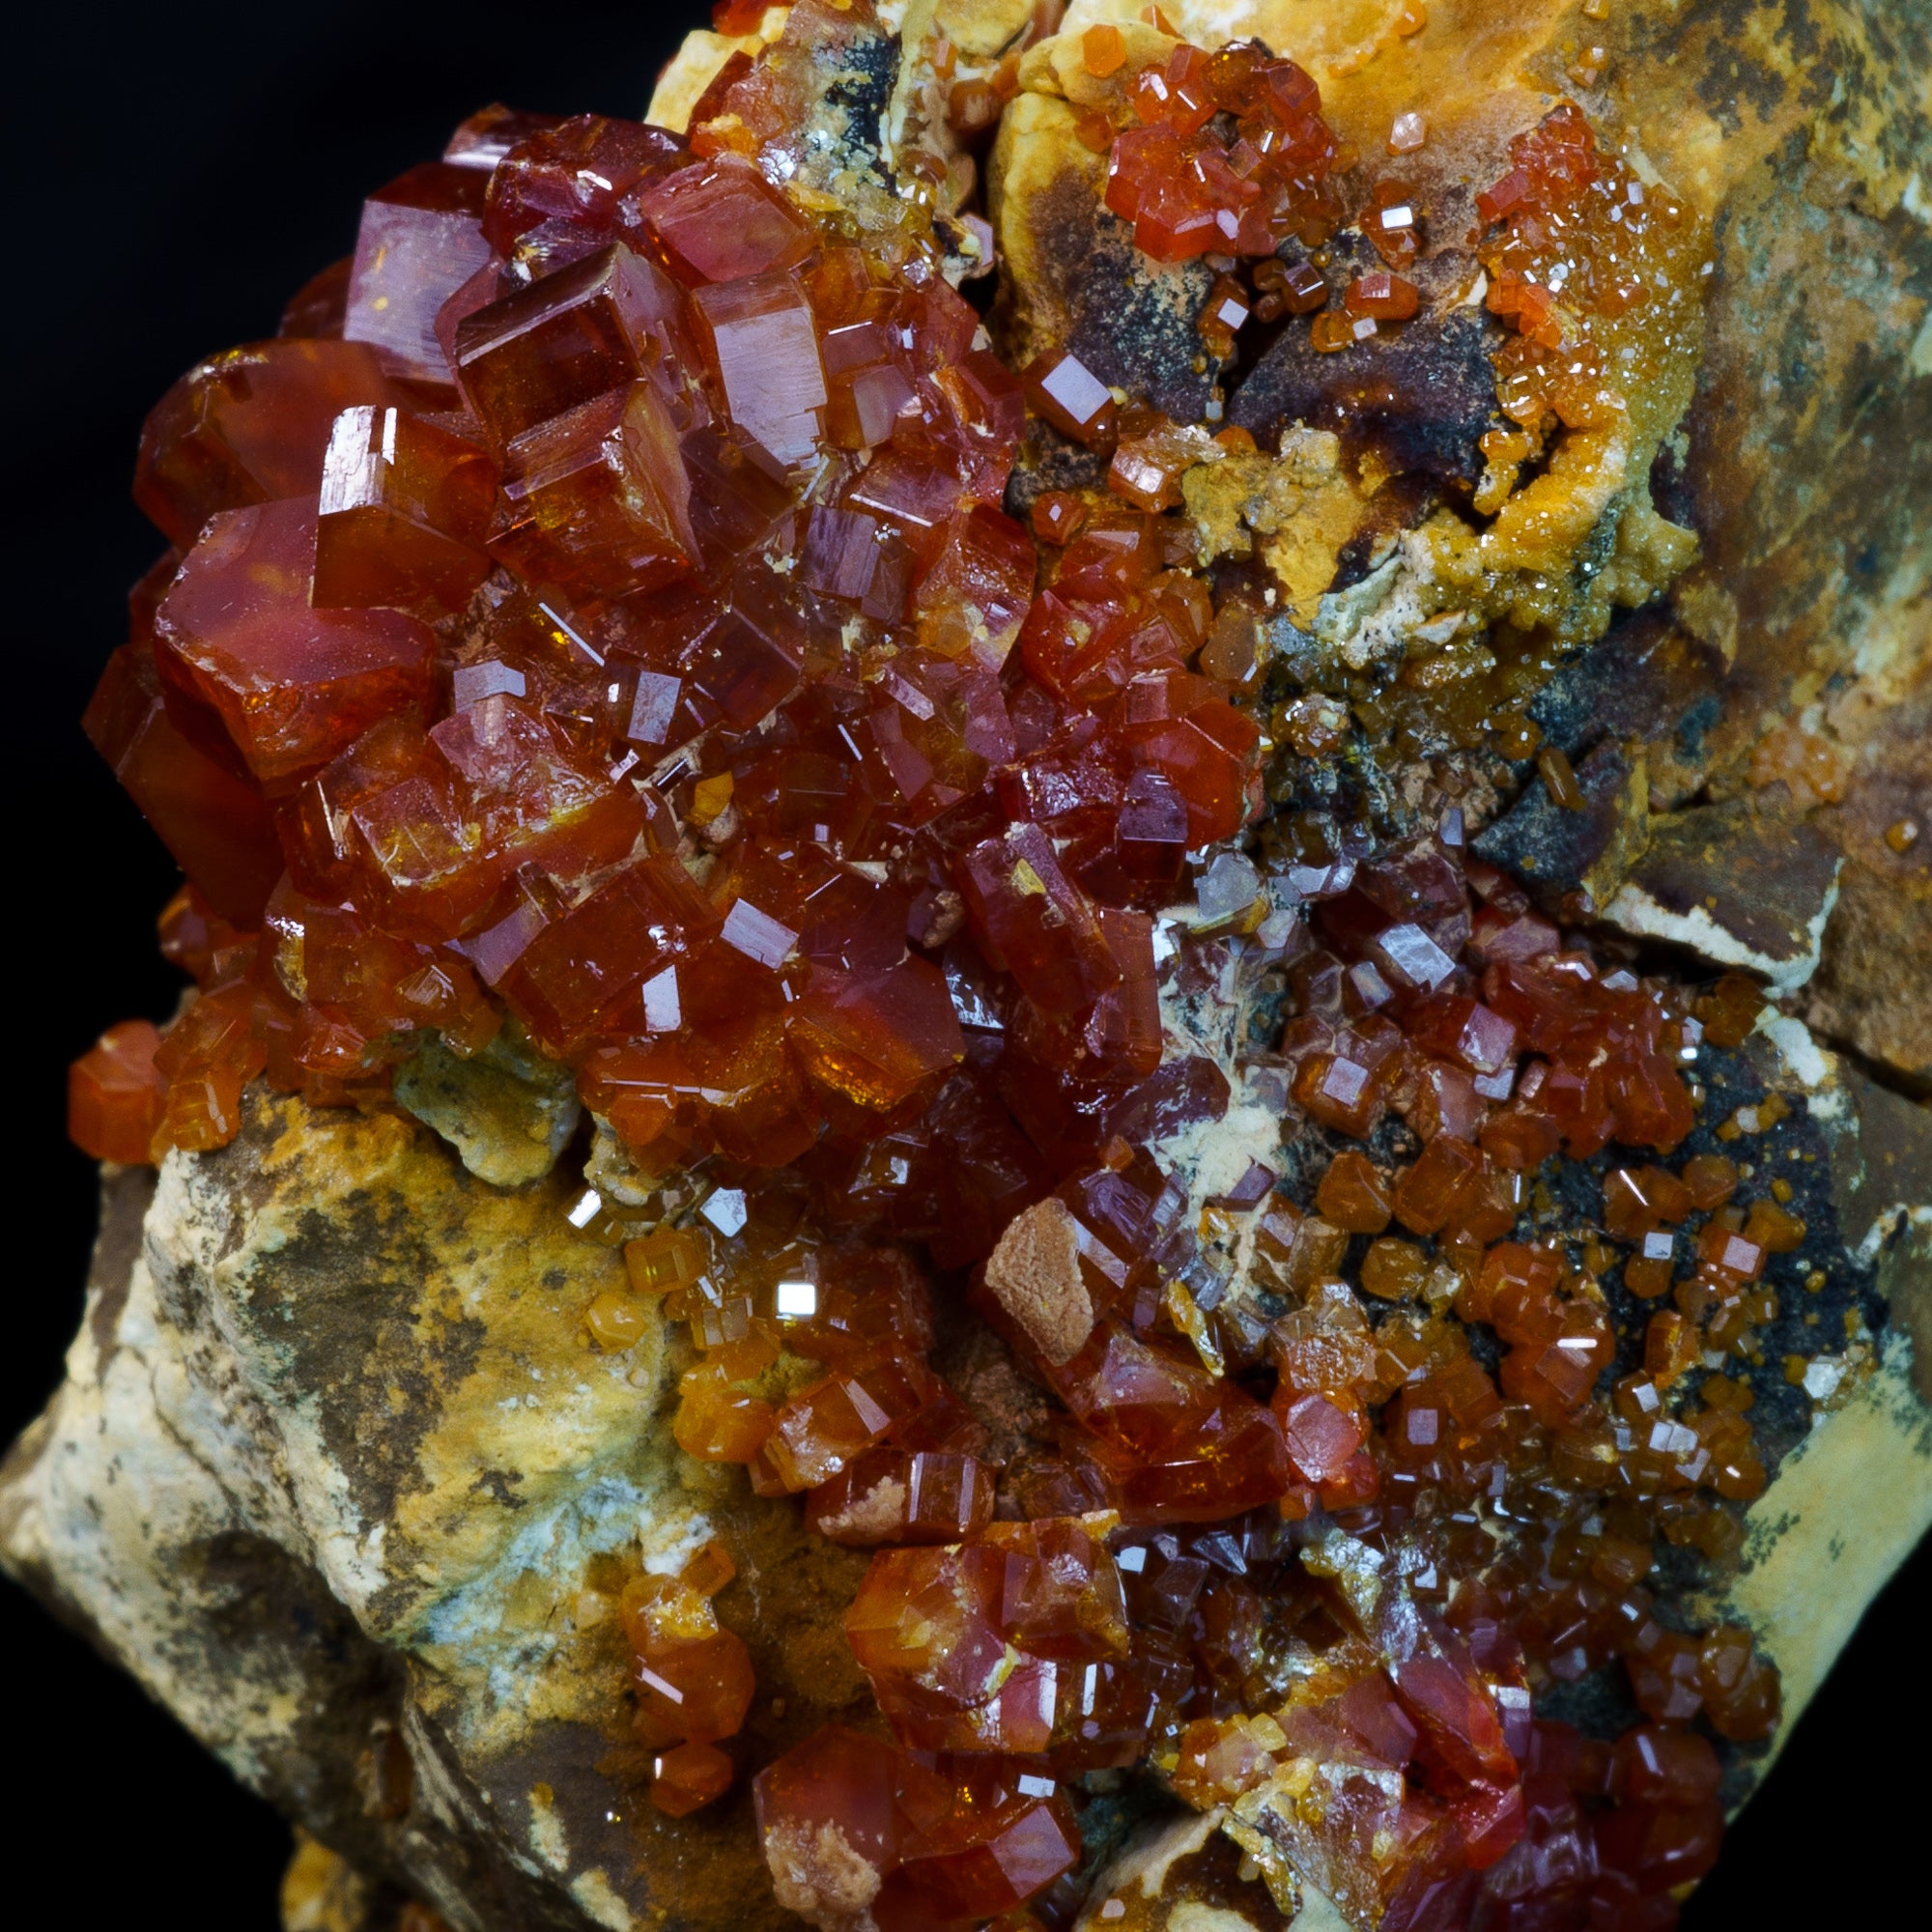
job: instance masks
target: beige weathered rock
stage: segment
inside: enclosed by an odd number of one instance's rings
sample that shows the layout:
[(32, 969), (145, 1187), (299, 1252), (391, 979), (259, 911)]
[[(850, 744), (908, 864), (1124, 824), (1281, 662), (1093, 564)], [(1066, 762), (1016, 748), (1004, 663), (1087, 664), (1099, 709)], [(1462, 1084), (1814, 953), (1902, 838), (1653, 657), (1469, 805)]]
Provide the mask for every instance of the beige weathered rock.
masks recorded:
[(682, 133), (687, 130), (693, 109), (732, 54), (740, 51), (753, 56), (781, 37), (788, 11), (786, 6), (768, 7), (753, 33), (725, 36), (704, 28), (691, 30), (657, 78), (644, 114), (647, 121)]
[(672, 1568), (715, 1528), (741, 1566), (719, 1612), (751, 1642), (760, 1684), (746, 1750), (768, 1755), (827, 1718), (863, 1706), (863, 1685), (836, 1622), (866, 1559), (805, 1535), (794, 1505), (752, 1500), (740, 1473), (692, 1463), (670, 1441), (666, 1411), (675, 1351), (656, 1320), (628, 1354), (597, 1353), (580, 1321), (590, 1296), (624, 1280), (617, 1257), (569, 1227), (561, 1177), (505, 1192), (473, 1179), (440, 1142), (407, 1117), (324, 1112), (262, 1098), (236, 1144), (216, 1155), (170, 1158), (155, 1188), (135, 1170), (109, 1178), (96, 1277), (63, 1392), (9, 1461), (0, 1488), (0, 1560), (114, 1655), (241, 1777), (365, 1872), (430, 1901), (457, 1928), (776, 1922), (743, 1791), (713, 1812), (674, 1826), (643, 1802), (648, 1764), (625, 1737), (624, 1658), (614, 1596), (639, 1565)]
[(1077, 1353), (1093, 1329), (1094, 1316), (1092, 1298), (1081, 1274), (1079, 1255), (1080, 1230), (1071, 1213), (1057, 1197), (1050, 1197), (1020, 1212), (1007, 1227), (984, 1265), (985, 1283), (1006, 1311), (1051, 1363), (1062, 1364)]
[(396, 1072), (394, 1087), (397, 1102), (451, 1143), (471, 1174), (497, 1186), (518, 1186), (548, 1175), (576, 1128), (582, 1110), (568, 1070), (544, 1058), (511, 1023), (478, 1053), (466, 1059), (452, 1052), (440, 1036), (432, 1034)]
[[(1932, 689), (1888, 695), (1878, 680), (1859, 680), (1843, 704), (1827, 708), (1847, 722), (1839, 742), (1849, 738), (1856, 749), (1843, 801), (1815, 814), (1843, 854), (1837, 906), (1826, 927), (1820, 968), (1805, 991), (1805, 1014), (1814, 1027), (1893, 1071), (1918, 1094), (1932, 1094), (1932, 998), (1927, 997), (1927, 962), (1932, 959)], [(1917, 622), (1925, 626), (1928, 597), (1918, 593)], [(1914, 620), (1909, 603), (1892, 613), (1901, 625)]]

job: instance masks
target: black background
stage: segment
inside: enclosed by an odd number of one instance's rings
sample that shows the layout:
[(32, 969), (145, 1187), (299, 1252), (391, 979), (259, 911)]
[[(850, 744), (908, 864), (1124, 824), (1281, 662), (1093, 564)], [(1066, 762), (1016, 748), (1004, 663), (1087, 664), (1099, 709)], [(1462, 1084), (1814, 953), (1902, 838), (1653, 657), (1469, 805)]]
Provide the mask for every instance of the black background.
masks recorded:
[[(0, 1442), (28, 1423), (54, 1385), (77, 1314), (94, 1212), (92, 1168), (63, 1138), (65, 1065), (115, 1018), (168, 1011), (176, 983), (154, 949), (153, 917), (174, 885), (171, 866), (82, 738), (76, 722), (101, 664), (123, 636), (125, 589), (162, 547), (127, 497), (138, 429), (148, 407), (201, 354), (272, 333), (284, 299), (313, 272), (353, 246), (359, 196), (439, 148), (456, 121), (494, 98), (535, 109), (641, 114), (653, 77), (698, 4), (384, 0), (349, 4), (186, 7), (162, 0), (125, 19), (69, 3), (10, 31), (5, 210), (8, 341), (0, 432), (4, 763), (10, 872), (4, 943), (12, 988), (7, 1113), (14, 1119), (7, 1330), (0, 1351)], [(10, 1792), (8, 1889), (58, 1873), (74, 1921), (102, 1925), (192, 1916), (211, 1931), (271, 1929), (287, 1831), (132, 1686), (0, 1581)], [(1922, 1753), (1932, 1553), (1923, 1549), (1877, 1605), (1683, 1920), (1688, 1930), (1876, 1918), (1881, 1899), (1913, 1877), (1927, 1826), (1905, 1749)]]

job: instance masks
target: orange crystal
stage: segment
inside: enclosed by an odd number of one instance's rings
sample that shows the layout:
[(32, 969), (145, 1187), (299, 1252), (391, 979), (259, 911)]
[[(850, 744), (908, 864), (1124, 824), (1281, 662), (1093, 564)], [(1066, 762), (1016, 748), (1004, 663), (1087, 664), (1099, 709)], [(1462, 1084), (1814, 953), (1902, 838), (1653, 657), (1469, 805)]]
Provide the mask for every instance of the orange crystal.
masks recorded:
[(489, 570), (484, 552), (496, 481), (496, 468), (483, 451), (403, 411), (362, 408), (344, 412), (332, 425), (322, 478), (310, 600), (317, 608), (392, 606), (434, 613), (459, 611)]
[(160, 604), (156, 616), (157, 661), (164, 684), (173, 682), (213, 712), (232, 746), (259, 781), (280, 781), (311, 772), (348, 746), (369, 724), (428, 695), (433, 640), (421, 623), (394, 610), (323, 611), (310, 607), (309, 593), (317, 538), (317, 511), (304, 501), (286, 500), (219, 514), (209, 522)]
[(1392, 1207), (1387, 1188), (1366, 1155), (1350, 1149), (1334, 1156), (1317, 1190), (1316, 1207), (1327, 1221), (1350, 1234), (1379, 1235), (1391, 1219)]
[(94, 1158), (130, 1164), (145, 1163), (165, 1106), (166, 1081), (154, 1065), (161, 1036), (151, 1022), (132, 1020), (111, 1027), (91, 1050), (71, 1065), (69, 1080), (69, 1132), (74, 1143)]
[(384, 372), (379, 354), (367, 344), (327, 340), (285, 340), (229, 351), (195, 367), (158, 403), (144, 426), (134, 490), (136, 503), (178, 548), (190, 547), (211, 515), (267, 501), (313, 495), (320, 484), (330, 427), (342, 411), (362, 406), (411, 408), (412, 398)]
[(712, 1744), (687, 1741), (656, 1755), (652, 1760), (651, 1804), (670, 1817), (684, 1817), (724, 1795), (733, 1778), (732, 1761)]
[(708, 1596), (730, 1578), (707, 1562), (676, 1578), (646, 1575), (627, 1586), (622, 1602), (623, 1625), (633, 1652), (637, 1734), (645, 1745), (659, 1749), (683, 1742), (708, 1745), (732, 1735), (742, 1726), (755, 1689), (753, 1667), (743, 1639), (719, 1625)]
[(1350, 314), (1380, 321), (1406, 320), (1417, 314), (1419, 292), (1413, 283), (1388, 270), (1377, 270), (1355, 277), (1344, 292), (1344, 303)]

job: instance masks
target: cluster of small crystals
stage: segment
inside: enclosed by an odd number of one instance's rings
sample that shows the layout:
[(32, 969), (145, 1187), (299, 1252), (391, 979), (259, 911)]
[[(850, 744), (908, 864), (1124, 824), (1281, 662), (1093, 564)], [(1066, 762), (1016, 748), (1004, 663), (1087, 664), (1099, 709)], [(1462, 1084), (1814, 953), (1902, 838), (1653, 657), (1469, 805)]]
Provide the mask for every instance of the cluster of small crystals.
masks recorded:
[(739, 1732), (755, 1692), (754, 1669), (743, 1638), (720, 1626), (710, 1600), (736, 1576), (735, 1568), (724, 1547), (714, 1539), (689, 1559), (675, 1577), (646, 1574), (625, 1585), (619, 1611), (632, 1656), (637, 1737), (653, 1751), (651, 1798), (657, 1808), (670, 1816), (684, 1816), (722, 1796), (732, 1782), (735, 1768), (718, 1744)]
[[(1377, 182), (1356, 218), (1386, 266), (1350, 278), (1338, 308), (1331, 305), (1324, 246), (1345, 218), (1336, 180), (1355, 165), (1322, 117), (1319, 87), (1304, 70), (1254, 42), (1230, 44), (1210, 54), (1184, 42), (1126, 79), (1118, 115), (1089, 109), (1077, 121), (1081, 138), (1109, 152), (1105, 205), (1133, 226), (1135, 245), (1157, 262), (1218, 258), (1222, 270), (1198, 321), (1205, 345), (1219, 359), (1232, 355), (1238, 331), (1252, 319), (1266, 325), (1290, 314), (1314, 314), (1310, 340), (1329, 354), (1373, 337), (1381, 323), (1407, 321), (1419, 311), (1419, 291), (1402, 272), (1418, 254), (1422, 217), (1415, 191), (1394, 178)], [(1087, 71), (1103, 79), (1121, 70), (1126, 54), (1119, 29), (1103, 24), (1087, 30), (1081, 50)], [(1412, 152), (1424, 139), (1418, 117), (1406, 114), (1391, 134), (1391, 153)]]
[[(1259, 43), (1236, 43), (1211, 53), (1180, 41), (1163, 61), (1137, 70), (1123, 88), (1127, 124), (1117, 131), (1109, 116), (1093, 112), (1079, 122), (1081, 134), (1109, 153), (1105, 201), (1110, 210), (1133, 225), (1135, 244), (1156, 261), (1179, 262), (1209, 254), (1268, 258), (1290, 241), (1318, 247), (1338, 224), (1339, 209), (1327, 180), (1339, 148), (1321, 114), (1318, 85), (1296, 63), (1272, 57)], [(1088, 30), (1081, 53), (1088, 71), (1102, 77), (1121, 69), (1125, 53), (1119, 29), (1103, 25)]]
[(1191, 672), (1207, 596), (1170, 568), (1173, 540), (1127, 503), (1065, 557), (1076, 592), (1138, 620), (1073, 683), (1012, 650), (1036, 588), (1035, 542), (999, 506), (1025, 417), (1021, 387), (976, 340), (979, 319), (904, 232), (820, 230), (732, 151), (696, 161), (673, 134), (595, 116), (552, 126), (496, 112), (370, 201), (343, 305), (298, 303), (293, 335), (217, 356), (186, 376), (149, 420), (136, 495), (176, 545), (134, 598), (134, 628), (89, 711), (90, 732), (194, 882), (175, 945), (206, 988), (140, 1082), (118, 1053), (111, 1155), (218, 1146), (237, 1131), (240, 1088), (256, 1073), (318, 1101), (373, 1098), (424, 1027), (473, 1052), (510, 1011), (546, 1050), (578, 1065), (584, 1096), (650, 1173), (714, 1153), (781, 1166), (822, 1141), (862, 1145), (964, 1053), (941, 955), (964, 910), (985, 958), (1034, 995), (1029, 1049), (1045, 1065), (1115, 1082), (1150, 1070), (1152, 920), (1133, 906), (1171, 888), (1183, 854), (1240, 829), (1259, 735), (1213, 680)]
[(1665, 338), (1695, 311), (1696, 291), (1686, 262), (1699, 245), (1698, 230), (1682, 204), (1664, 188), (1647, 185), (1624, 161), (1601, 149), (1582, 111), (1567, 101), (1510, 144), (1511, 168), (1476, 198), (1488, 310), (1512, 322), (1518, 332), (1497, 355), (1497, 400), (1515, 429), (1490, 432), (1482, 446), (1491, 466), (1476, 506), (1492, 507), (1509, 493), (1520, 466), (1539, 455), (1555, 430), (1606, 428), (1652, 376), (1638, 354), (1644, 337)]
[[(1009, 1912), (1001, 1887), (942, 1889), (930, 1845), (895, 1806), (934, 1776), (1003, 1777), (998, 1869), (1041, 1889), (1013, 1924), (1057, 1924), (1076, 1897), (1056, 1885), (1076, 1858), (1060, 1788), (1088, 1773), (1150, 1762), (1203, 1809), (1265, 1789), (1293, 1863), (1365, 1923), (1451, 1927), (1507, 1909), (1527, 1924), (1668, 1925), (1679, 1887), (1709, 1869), (1722, 1827), (1711, 1736), (1755, 1741), (1776, 1721), (1776, 1676), (1735, 1627), (1690, 1635), (1658, 1619), (1648, 1582), (1660, 1543), (1695, 1550), (1719, 1572), (1739, 1554), (1736, 1504), (1762, 1492), (1741, 1366), (1776, 1307), (1761, 1276), (1805, 1231), (1771, 1193), (1741, 1207), (1739, 1168), (1710, 1153), (1662, 1166), (1696, 1119), (1683, 1073), (1704, 1039), (1735, 1046), (1762, 1003), (1743, 980), (1692, 1003), (1672, 985), (1599, 972), (1495, 870), (1464, 862), (1452, 818), (1448, 836), (1373, 860), (1289, 867), (1283, 882), (1313, 913), (1282, 942), (1234, 936), (1188, 946), (1193, 971), (1252, 949), (1288, 966), (1294, 1009), (1268, 1060), (1296, 1114), (1362, 1144), (1393, 1111), (1423, 1145), (1396, 1167), (1344, 1145), (1302, 1208), (1261, 1166), (1197, 1215), (1147, 1148), (1116, 1137), (1064, 1173), (1052, 1196), (1071, 1224), (1094, 1326), (1069, 1360), (1050, 1360), (973, 1274), (967, 1298), (1063, 1409), (1052, 1439), (1001, 1466), (973, 1414), (929, 1365), (930, 1293), (900, 1249), (855, 1246), (853, 1222), (915, 1233), (936, 1198), (911, 1176), (923, 1135), (901, 1135), (872, 1173), (883, 1193), (834, 1213), (790, 1176), (733, 1193), (710, 1226), (661, 1232), (626, 1250), (639, 1291), (670, 1294), (703, 1352), (685, 1378), (677, 1437), (693, 1453), (748, 1463), (760, 1493), (801, 1491), (819, 1533), (878, 1551), (846, 1625), (896, 1743), (822, 1732), (760, 1776), (757, 1797), (775, 1869), (810, 1874), (812, 1833), (846, 1812), (882, 1821), (866, 1845), (893, 1921)], [(1551, 1159), (1602, 1155), (1611, 1143), (1658, 1154), (1606, 1168), (1600, 1215), (1582, 1232), (1512, 1239)], [(1613, 1747), (1532, 1716), (1531, 1693), (1621, 1663), (1644, 1721)], [(1653, 1312), (1635, 1337), (1640, 1365), (1611, 1379), (1617, 1282)], [(1266, 1304), (1230, 1284), (1234, 1248)], [(1352, 1236), (1368, 1240), (1352, 1286), (1342, 1274)]]
[[(1292, 1861), (1363, 1923), (1664, 1926), (1718, 1842), (1716, 1734), (1752, 1740), (1776, 1722), (1776, 1678), (1736, 1630), (1692, 1636), (1658, 1621), (1646, 1580), (1660, 1538), (1729, 1561), (1738, 1503), (1762, 1488), (1742, 1381), (1714, 1371), (1773, 1315), (1763, 1264), (1804, 1230), (1715, 1156), (1667, 1163), (1696, 1121), (1683, 1066), (1756, 1016), (1741, 981), (1705, 1001), (1595, 967), (1494, 870), (1465, 862), (1459, 815), (1409, 847), (1201, 860), (1257, 819), (1263, 745), (1171, 486), (1206, 434), (1137, 420), (1069, 356), (1009, 376), (941, 272), (919, 195), (823, 211), (772, 188), (799, 63), (868, 15), (802, 0), (777, 48), (728, 66), (683, 138), (624, 121), (486, 113), (367, 204), (356, 254), (298, 298), (282, 333), (190, 371), (147, 424), (136, 495), (173, 546), (140, 588), (87, 728), (188, 875), (161, 939), (201, 990), (167, 1032), (128, 1022), (75, 1065), (70, 1119), (88, 1151), (131, 1162), (231, 1141), (252, 1078), (322, 1104), (376, 1105), (426, 1032), (473, 1056), (509, 1021), (572, 1069), (636, 1184), (582, 1218), (623, 1248), (629, 1282), (585, 1313), (599, 1347), (630, 1347), (658, 1304), (690, 1331), (674, 1435), (874, 1560), (846, 1620), (883, 1731), (821, 1730), (757, 1776), (759, 1826), (781, 1898), (824, 1918), (858, 1886), (882, 1932), (938, 1921), (1060, 1926), (1078, 1904), (1080, 1778), (1145, 1763), (1200, 1806), (1262, 1792)], [(754, 1687), (749, 1652), (712, 1608), (732, 1566), (715, 1546), (622, 1600), (655, 1804), (679, 1816), (724, 1794)], [(1228, 1072), (1164, 1040), (1159, 994), (1241, 969), (1287, 979), (1285, 1029), (1250, 1070), (1304, 1128), (1349, 1142), (1301, 1204), (1263, 1166), (1202, 1208), (1151, 1150), (1228, 1109)], [(1222, 164), (1259, 224), (1323, 221), (1318, 105), (1285, 65), (1240, 48), (1135, 84), (1146, 137), (1117, 183), (1201, 137), (1196, 86), (1226, 90), (1259, 163)], [(1053, 1403), (1033, 1448), (1010, 1459), (933, 1364), (935, 1293), (964, 1296)], [(1051, 1358), (987, 1285), (984, 1263), (1020, 1213), (1057, 1215), (1078, 1260), (1085, 1341)], [(1108, 491), (1040, 497), (1029, 531), (1000, 508), (1028, 409), (1117, 451)], [(1621, 1661), (1646, 1721), (1611, 1748), (1532, 1716), (1530, 1693)], [(1550, 1161), (1596, 1156), (1628, 1147), (1588, 1235), (1517, 1240)], [(1637, 1370), (1611, 1378), (1618, 1281), (1650, 1314)], [(1157, 912), (1193, 897), (1200, 929), (1157, 952)], [(1372, 1156), (1392, 1113), (1421, 1148), (1403, 1164)]]
[[(1158, 261), (1205, 257), (1219, 271), (1196, 323), (1208, 356), (1231, 361), (1258, 326), (1309, 315), (1309, 343), (1327, 355), (1353, 348), (1419, 314), (1422, 293), (1410, 277), (1432, 216), (1422, 192), (1400, 173), (1402, 157), (1428, 143), (1422, 116), (1405, 112), (1391, 126), (1386, 148), (1398, 171), (1350, 189), (1362, 159), (1328, 133), (1313, 80), (1253, 44), (1208, 53), (1185, 44), (1125, 79), (1113, 114), (1090, 108), (1078, 120), (1083, 138), (1111, 152), (1107, 204), (1134, 224), (1136, 244)], [(1486, 468), (1470, 500), (1478, 516), (1493, 516), (1566, 430), (1606, 430), (1626, 412), (1643, 417), (1697, 330), (1704, 233), (1680, 201), (1598, 144), (1581, 111), (1567, 101), (1511, 144), (1509, 167), (1476, 201), (1485, 305), (1516, 328), (1495, 355), (1498, 404), (1508, 422), (1480, 439)], [(1535, 751), (1538, 732), (1521, 708), (1553, 668), (1547, 627), (1565, 623), (1562, 585), (1510, 585), (1493, 614), (1509, 621), (1407, 664), (1391, 688), (1351, 680), (1361, 723), (1406, 757), (1448, 740), (1520, 759)], [(1091, 398), (1094, 419), (1070, 422), (1031, 387), (1029, 400), (1059, 428), (1091, 443), (1138, 438), (1122, 469), (1157, 480), (1203, 460), (1204, 432), (1110, 416), (1104, 392), (1067, 371), (1049, 386)], [(1328, 242), (1346, 219), (1384, 266), (1337, 280)], [(1083, 64), (1098, 79), (1125, 71), (1121, 33), (1102, 24), (1082, 38)], [(1254, 170), (1269, 138), (1313, 160), (1292, 194)], [(1274, 211), (1273, 242), (1249, 248), (1240, 226), (1261, 206)], [(1291, 99), (1298, 116), (1268, 136), (1256, 131)], [(1270, 75), (1261, 108), (1238, 89)], [(1240, 432), (1222, 432), (1223, 447), (1243, 449)], [(1042, 376), (1058, 358), (1047, 356), (1028, 376)], [(1163, 143), (1182, 142), (1171, 166)], [(1152, 8), (1145, 17), (1172, 32)]]

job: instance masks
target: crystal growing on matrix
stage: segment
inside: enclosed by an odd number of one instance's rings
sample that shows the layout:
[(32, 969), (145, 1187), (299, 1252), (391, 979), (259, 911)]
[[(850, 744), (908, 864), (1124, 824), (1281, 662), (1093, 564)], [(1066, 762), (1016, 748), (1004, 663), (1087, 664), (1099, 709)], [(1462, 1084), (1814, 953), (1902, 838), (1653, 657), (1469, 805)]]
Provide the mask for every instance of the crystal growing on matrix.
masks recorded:
[[(563, 1064), (625, 1167), (625, 1191), (586, 1186), (576, 1224), (622, 1246), (626, 1279), (582, 1311), (584, 1346), (618, 1355), (668, 1321), (688, 1335), (670, 1433), (864, 1565), (843, 1631), (877, 1711), (772, 1753), (732, 1555), (716, 1543), (622, 1592), (626, 1715), (656, 1812), (679, 1820), (749, 1779), (767, 1860), (807, 1905), (831, 1828), (880, 1932), (997, 1918), (1008, 1932), (1067, 1924), (1090, 1776), (1148, 1767), (1186, 1805), (1262, 1804), (1285, 1852), (1360, 1921), (1406, 1932), (1465, 1917), (1651, 1932), (1717, 1853), (1722, 1747), (1774, 1730), (1778, 1680), (1744, 1630), (1683, 1631), (1656, 1615), (1659, 1540), (1730, 1559), (1765, 1472), (1744, 1385), (1711, 1367), (1751, 1356), (1804, 1219), (1701, 1144), (1689, 1062), (1745, 1039), (1763, 1000), (1736, 976), (1704, 994), (1605, 969), (1465, 844), (1461, 810), (1395, 839), (1267, 804), (1269, 772), (1337, 757), (1352, 730), (1348, 700), (1311, 692), (1271, 712), (1258, 608), (1204, 571), (1179, 501), (1195, 469), (1257, 451), (1246, 432), (1167, 422), (1061, 342), (1009, 370), (948, 269), (928, 202), (838, 208), (798, 184), (797, 73), (871, 14), (799, 0), (774, 47), (724, 66), (687, 136), (612, 118), (485, 110), (366, 203), (353, 262), (292, 303), (285, 334), (197, 364), (148, 418), (134, 494), (170, 547), (136, 593), (85, 726), (187, 877), (161, 932), (197, 992), (173, 1023), (114, 1026), (71, 1068), (69, 1122), (88, 1154), (130, 1164), (232, 1142), (257, 1079), (316, 1105), (377, 1108), (430, 1034), (469, 1057), (499, 1037)], [(1413, 268), (1437, 210), (1396, 175), (1359, 188), (1307, 71), (1253, 43), (1214, 50), (1102, 23), (1077, 56), (1112, 105), (1081, 121), (1111, 221), (1157, 265), (1208, 261), (1201, 346), (1220, 358), (1257, 326), (1341, 356), (1426, 321)], [(1520, 138), (1476, 201), (1504, 412), (1517, 424), (1599, 421), (1606, 379), (1575, 320), (1673, 299), (1681, 209), (1630, 178), (1568, 103)], [(1175, 1036), (1172, 1002), (1250, 971), (1279, 992), (1251, 1065), (1308, 1162), (1263, 1150), (1200, 1199), (1159, 1151), (1230, 1113), (1229, 1071)], [(939, 1338), (989, 1327), (1038, 1424), (995, 1431)], [(1539, 1714), (1539, 1693), (1612, 1669), (1635, 1718), (1612, 1743)], [(1020, 83), (1005, 66), (952, 88), (952, 127), (985, 129)], [(1069, 443), (1085, 468), (1009, 499), (1024, 440)], [(1542, 1194), (1586, 1161), (1588, 1240), (1552, 1237)], [(1427, 147), (1426, 101), (1394, 119), (1392, 154)], [(1374, 252), (1333, 269), (1327, 245), (1352, 220)], [(1575, 778), (1552, 750), (1544, 774), (1559, 806)]]

